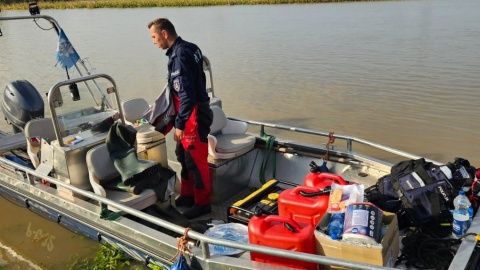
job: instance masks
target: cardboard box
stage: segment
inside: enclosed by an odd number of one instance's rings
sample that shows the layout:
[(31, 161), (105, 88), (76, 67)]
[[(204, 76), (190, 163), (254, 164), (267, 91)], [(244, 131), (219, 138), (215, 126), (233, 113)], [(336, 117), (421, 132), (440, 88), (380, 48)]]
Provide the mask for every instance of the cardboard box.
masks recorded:
[[(316, 245), (317, 254), (335, 258), (358, 262), (382, 266), (394, 267), (393, 266), (399, 254), (399, 234), (398, 221), (395, 213), (383, 212), (382, 223), (388, 225), (384, 236), (382, 239), (381, 244), (376, 245), (356, 244), (344, 241), (332, 240), (330, 236), (318, 230), (318, 228), (327, 228), (331, 214), (327, 213), (321, 219), (315, 231)], [(341, 267), (324, 265), (322, 269), (346, 269)]]

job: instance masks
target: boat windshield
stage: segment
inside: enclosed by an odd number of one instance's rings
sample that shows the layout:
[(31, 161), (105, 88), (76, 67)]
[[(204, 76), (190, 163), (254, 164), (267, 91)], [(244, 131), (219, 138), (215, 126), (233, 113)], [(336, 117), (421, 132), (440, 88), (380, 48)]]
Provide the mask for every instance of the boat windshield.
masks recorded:
[(114, 115), (118, 112), (114, 105), (117, 104), (115, 100), (115, 95), (109, 94), (107, 89), (112, 89), (108, 83), (103, 80), (99, 80), (98, 85), (95, 80), (95, 88), (89, 87), (93, 81), (83, 82), (75, 84), (66, 85), (59, 88), (59, 91), (53, 91), (53, 96), (50, 100), (50, 108), (55, 110), (55, 114), (57, 117), (60, 128), (63, 132), (62, 136), (72, 135), (84, 131), (89, 130), (96, 124)]

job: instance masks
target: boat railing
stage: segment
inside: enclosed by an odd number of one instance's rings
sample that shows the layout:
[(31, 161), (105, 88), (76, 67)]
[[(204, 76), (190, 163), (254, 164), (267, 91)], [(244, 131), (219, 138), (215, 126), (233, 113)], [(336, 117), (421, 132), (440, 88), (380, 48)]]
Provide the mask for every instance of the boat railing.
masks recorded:
[[(191, 230), (187, 232), (189, 238), (199, 241), (203, 260), (207, 260), (211, 258), (209, 250), (209, 244), (219, 245), (244, 250), (278, 256), (320, 264), (341, 266), (347, 268), (371, 270), (384, 269), (395, 269), (390, 268), (355, 262), (318, 255), (299, 252), (294, 252), (281, 249), (267, 247), (251, 244), (247, 244), (221, 239), (209, 237), (203, 234)], [(185, 228), (119, 203), (97, 195), (93, 192), (81, 189), (54, 178), (47, 176), (27, 167), (18, 164), (3, 157), (0, 157), (0, 162), (11, 167), (18, 173), (22, 171), (25, 175), (25, 180), (24, 184), (31, 185), (35, 185), (35, 178), (40, 178), (57, 185), (57, 189), (60, 187), (71, 191), (74, 193), (115, 208), (123, 212), (134, 216), (182, 235), (185, 231)]]
[(204, 54), (203, 56), (203, 67), (204, 71), (208, 74), (208, 79), (209, 77), (208, 83), (206, 87), (207, 93), (209, 93), (211, 97), (211, 98), (215, 98), (214, 88), (213, 81), (213, 74), (210, 60)]
[[(423, 157), (417, 155), (390, 147), (363, 139), (351, 136), (343, 135), (339, 134), (335, 134), (332, 136), (336, 139), (344, 140), (346, 144), (346, 150), (349, 154), (354, 152), (353, 145), (355, 143), (361, 144), (367, 146), (399, 156), (404, 158), (413, 159), (418, 159)], [(265, 128), (270, 128), (295, 132), (319, 136), (322, 137), (329, 137), (330, 133), (309, 129), (277, 124), (262, 122), (258, 121), (246, 120), (237, 118), (227, 117), (229, 119), (237, 121), (241, 121), (254, 126), (259, 126), (260, 130), (259, 136), (265, 135)], [(437, 161), (425, 158), (426, 161), (432, 162), (436, 164), (443, 164)]]
[(57, 83), (51, 87), (48, 93), (48, 101), (51, 114), (54, 126), (56, 137), (61, 147), (65, 146), (61, 134), (61, 130), (57, 116), (55, 108), (55, 102), (54, 97), (59, 95), (60, 87), (66, 86), (80, 82), (85, 82), (90, 80), (95, 81), (95, 79), (103, 78), (109, 81), (113, 85), (107, 89), (107, 93), (111, 94), (112, 92), (115, 96), (115, 99), (117, 103), (116, 109), (119, 113), (119, 119), (125, 124), (120, 98), (118, 94), (117, 88), (116, 84), (114, 80), (111, 76), (104, 74), (94, 74), (63, 81)]

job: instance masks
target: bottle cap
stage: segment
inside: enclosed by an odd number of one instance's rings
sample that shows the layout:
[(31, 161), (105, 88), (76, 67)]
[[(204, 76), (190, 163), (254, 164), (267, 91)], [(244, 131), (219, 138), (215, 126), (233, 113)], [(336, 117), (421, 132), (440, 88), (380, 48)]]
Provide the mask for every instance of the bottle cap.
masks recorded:
[(275, 201), (279, 198), (279, 194), (277, 193), (269, 193), (271, 194), (267, 194), (269, 195), (267, 196), (269, 200), (274, 201)]
[(332, 203), (330, 207), (330, 210), (333, 211), (340, 211), (340, 204), (338, 203)]

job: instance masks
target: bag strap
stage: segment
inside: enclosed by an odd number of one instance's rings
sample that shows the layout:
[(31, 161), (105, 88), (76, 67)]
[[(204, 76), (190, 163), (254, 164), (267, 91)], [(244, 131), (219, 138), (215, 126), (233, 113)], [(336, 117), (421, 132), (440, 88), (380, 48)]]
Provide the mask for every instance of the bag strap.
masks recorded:
[(436, 181), (435, 179), (431, 178), (424, 167), (416, 167), (414, 171), (426, 184), (430, 184)]
[(436, 219), (437, 219), (440, 213), (440, 197), (438, 193), (436, 192), (434, 192), (430, 194), (429, 198), (431, 206), (431, 213), (433, 218)]
[(430, 184), (436, 181), (435, 179), (431, 178), (429, 174), (427, 173), (426, 168), (432, 168), (433, 164), (432, 162), (426, 162), (425, 159), (421, 158), (414, 161), (414, 170), (420, 177), (420, 178), (426, 182), (426, 184)]

